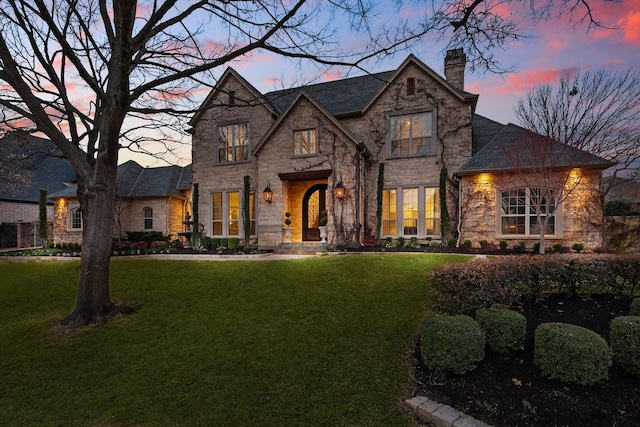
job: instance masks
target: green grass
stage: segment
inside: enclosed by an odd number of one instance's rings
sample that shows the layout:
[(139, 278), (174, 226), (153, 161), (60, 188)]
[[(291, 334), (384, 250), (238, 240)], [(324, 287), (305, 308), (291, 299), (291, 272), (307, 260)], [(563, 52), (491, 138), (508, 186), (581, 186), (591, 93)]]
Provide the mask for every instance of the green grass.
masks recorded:
[(425, 275), (434, 266), (465, 259), (456, 255), (413, 255), (334, 256), (291, 261), (249, 262), (172, 261), (117, 259), (112, 262), (112, 297), (140, 307), (135, 314), (67, 336), (51, 335), (51, 325), (73, 309), (79, 262), (0, 265), (0, 425), (5, 426), (379, 426), (414, 425), (412, 418), (400, 405), (411, 389), (407, 356), (431, 297)]

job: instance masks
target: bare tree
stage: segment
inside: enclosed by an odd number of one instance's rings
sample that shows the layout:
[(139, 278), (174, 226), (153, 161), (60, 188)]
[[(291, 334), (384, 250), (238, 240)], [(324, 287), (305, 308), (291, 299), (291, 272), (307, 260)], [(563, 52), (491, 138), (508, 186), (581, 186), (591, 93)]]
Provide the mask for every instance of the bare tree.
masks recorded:
[(515, 112), (522, 126), (540, 134), (619, 163), (611, 171), (613, 175), (633, 179), (640, 176), (640, 74), (634, 71), (623, 72), (600, 69), (564, 75), (556, 85), (546, 84), (532, 89), (526, 97), (518, 102)]
[[(78, 193), (84, 223), (81, 269), (75, 309), (61, 322), (67, 329), (75, 329), (93, 322), (100, 322), (119, 310), (109, 297), (109, 258), (112, 234), (118, 153), (121, 147), (144, 150), (144, 129), (160, 121), (176, 120), (180, 114), (192, 111), (196, 91), (215, 82), (210, 71), (259, 50), (295, 59), (308, 59), (322, 65), (345, 65), (363, 68), (367, 61), (399, 50), (428, 34), (450, 39), (453, 44), (466, 49), (471, 66), (494, 70), (497, 64), (491, 52), (520, 36), (517, 26), (494, 10), (503, 0), (477, 0), (470, 4), (465, 0), (426, 1), (422, 18), (391, 23), (388, 16), (376, 16), (374, 5), (365, 0), (304, 1), (262, 0), (179, 1), (175, 0), (5, 0), (0, 10), (0, 115), (5, 127), (26, 129), (43, 134), (56, 144), (76, 169), (78, 180)], [(537, 3), (533, 0), (529, 2), (533, 19), (545, 19), (552, 4), (559, 15), (583, 16), (590, 27), (596, 24), (586, 1), (563, 0)], [(358, 51), (351, 44), (341, 49), (340, 41), (355, 34), (365, 35), (368, 42)], [(139, 125), (140, 119), (151, 124)]]

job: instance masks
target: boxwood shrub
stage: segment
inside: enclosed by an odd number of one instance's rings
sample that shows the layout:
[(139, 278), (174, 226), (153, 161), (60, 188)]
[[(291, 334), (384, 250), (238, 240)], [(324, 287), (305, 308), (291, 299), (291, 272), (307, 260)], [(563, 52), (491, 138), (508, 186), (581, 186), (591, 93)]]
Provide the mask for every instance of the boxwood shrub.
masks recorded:
[(462, 374), (476, 368), (476, 364), (484, 359), (485, 334), (474, 319), (465, 315), (459, 315), (451, 316), (443, 314), (433, 314), (424, 319), (421, 332), (420, 349), (422, 358), (426, 366), (439, 374), (451, 373)]
[(631, 316), (640, 316), (640, 297), (635, 297), (632, 301), (630, 305), (629, 314)]
[(544, 323), (536, 327), (534, 349), (534, 364), (539, 367), (545, 376), (566, 382), (584, 385), (596, 384), (607, 379), (609, 368), (612, 364), (612, 352), (606, 341), (594, 331), (575, 325), (563, 323)]
[(610, 326), (610, 341), (615, 363), (626, 371), (636, 376), (640, 376), (640, 316), (620, 316), (613, 319)]
[(507, 352), (523, 348), (526, 335), (526, 320), (525, 316), (502, 305), (497, 304), (488, 309), (479, 309), (476, 313), (476, 320), (485, 333), (487, 343), (492, 350), (498, 352)]
[(640, 254), (622, 256), (603, 254), (578, 255), (574, 254), (555, 254), (542, 256), (517, 255), (504, 257), (477, 258), (467, 262), (449, 264), (433, 270), (430, 279), (435, 291), (434, 309), (452, 314), (474, 314), (477, 309), (489, 307), (496, 303), (511, 306), (518, 297), (524, 294), (571, 293), (606, 293), (615, 295), (630, 296), (640, 289)]

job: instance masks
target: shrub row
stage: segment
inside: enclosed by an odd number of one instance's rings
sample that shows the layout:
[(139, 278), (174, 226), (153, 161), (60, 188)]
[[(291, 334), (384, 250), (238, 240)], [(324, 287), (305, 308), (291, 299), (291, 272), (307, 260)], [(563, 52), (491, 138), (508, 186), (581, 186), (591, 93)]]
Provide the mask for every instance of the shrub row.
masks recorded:
[(208, 250), (211, 249), (221, 251), (228, 249), (233, 250), (240, 248), (240, 238), (221, 238), (201, 237), (201, 243), (204, 248)]
[(599, 254), (587, 255), (567, 255), (559, 254), (543, 256), (512, 256), (477, 259), (464, 263), (447, 264), (432, 271), (430, 278), (435, 291), (434, 308), (439, 311), (455, 314), (472, 314), (479, 309), (489, 307), (496, 303), (511, 306), (516, 299), (523, 294), (564, 293), (606, 293), (616, 295), (630, 296), (640, 289), (640, 255), (627, 255), (623, 256)]

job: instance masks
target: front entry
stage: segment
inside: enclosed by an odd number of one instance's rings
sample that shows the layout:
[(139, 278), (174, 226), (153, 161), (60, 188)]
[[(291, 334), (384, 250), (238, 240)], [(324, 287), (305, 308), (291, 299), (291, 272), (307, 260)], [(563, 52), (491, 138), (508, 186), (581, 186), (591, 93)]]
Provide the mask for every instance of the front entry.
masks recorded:
[(321, 211), (327, 210), (327, 184), (317, 184), (308, 189), (303, 198), (303, 204), (302, 208), (303, 214), (303, 219), (302, 237), (303, 241), (320, 241), (319, 220)]

